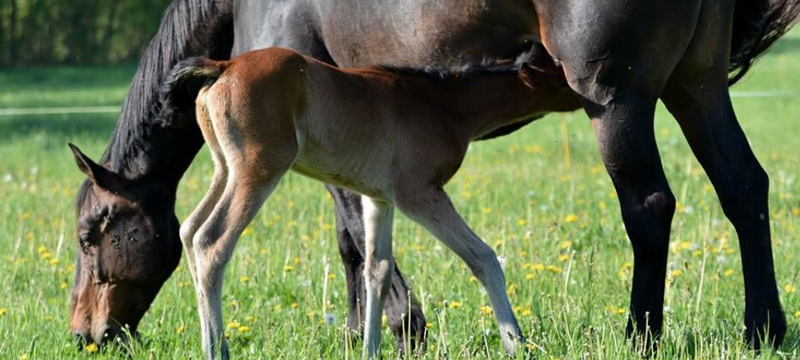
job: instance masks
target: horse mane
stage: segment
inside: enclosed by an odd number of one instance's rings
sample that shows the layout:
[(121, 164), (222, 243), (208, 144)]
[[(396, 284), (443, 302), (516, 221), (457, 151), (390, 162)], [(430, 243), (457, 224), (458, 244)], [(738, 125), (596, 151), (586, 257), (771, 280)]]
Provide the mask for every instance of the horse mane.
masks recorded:
[[(170, 126), (168, 119), (158, 116), (162, 106), (159, 100), (161, 84), (172, 68), (178, 61), (191, 56), (202, 55), (220, 59), (228, 58), (232, 48), (232, 14), (233, 0), (174, 0), (165, 11), (159, 29), (145, 51), (133, 79), (110, 142), (100, 161), (113, 171), (120, 173), (124, 171), (140, 173), (146, 165), (138, 155), (152, 146), (152, 138), (160, 128)], [(80, 214), (80, 207), (85, 201), (89, 193), (91, 182), (87, 178), (78, 191), (76, 202), (76, 214)]]
[[(140, 64), (129, 88), (129, 94), (124, 103), (110, 143), (101, 161), (116, 172), (127, 171), (137, 172), (143, 165), (137, 163), (138, 154), (151, 145), (151, 137), (158, 128), (171, 125), (158, 117), (162, 105), (159, 100), (160, 88), (163, 81), (177, 62), (188, 57), (200, 55), (218, 59), (228, 59), (232, 46), (232, 12), (233, 0), (175, 0), (166, 8), (160, 27), (141, 58)], [(231, 31), (219, 31), (225, 27), (230, 27)]]
[(764, 53), (783, 35), (796, 23), (800, 14), (800, 0), (736, 0), (735, 4), (729, 66), (729, 85), (735, 84), (747, 73), (757, 58)]

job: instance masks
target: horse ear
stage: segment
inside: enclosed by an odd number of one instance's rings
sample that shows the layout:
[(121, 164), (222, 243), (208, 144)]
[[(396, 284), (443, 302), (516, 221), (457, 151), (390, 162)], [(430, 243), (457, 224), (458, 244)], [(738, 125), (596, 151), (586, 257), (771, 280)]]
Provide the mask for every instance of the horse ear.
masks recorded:
[(112, 191), (118, 187), (119, 182), (115, 173), (101, 166), (82, 153), (78, 147), (70, 143), (69, 146), (72, 152), (78, 168), (94, 183), (102, 188)]

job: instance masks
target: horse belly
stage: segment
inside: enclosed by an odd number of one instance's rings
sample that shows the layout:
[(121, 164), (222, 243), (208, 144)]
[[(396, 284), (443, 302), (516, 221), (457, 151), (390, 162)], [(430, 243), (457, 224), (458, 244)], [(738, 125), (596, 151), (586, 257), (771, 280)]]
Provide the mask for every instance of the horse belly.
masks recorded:
[(358, 193), (391, 201), (391, 183), (390, 170), (392, 160), (380, 152), (359, 152), (356, 148), (335, 150), (306, 146), (301, 148), (297, 158), (292, 168), (296, 172), (323, 182), (345, 188)]

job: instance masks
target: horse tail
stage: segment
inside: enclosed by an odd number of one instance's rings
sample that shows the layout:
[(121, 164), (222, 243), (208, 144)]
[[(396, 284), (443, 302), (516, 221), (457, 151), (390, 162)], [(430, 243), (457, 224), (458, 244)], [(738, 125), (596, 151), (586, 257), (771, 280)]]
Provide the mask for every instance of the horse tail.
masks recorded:
[(747, 73), (756, 59), (765, 52), (796, 23), (800, 14), (800, 0), (736, 0), (735, 4), (729, 66), (729, 85), (733, 85)]
[(162, 112), (160, 117), (174, 121), (194, 121), (195, 101), (198, 94), (203, 87), (212, 85), (220, 76), (227, 66), (228, 61), (217, 61), (202, 57), (193, 57), (182, 61), (175, 65), (165, 80), (161, 93)]

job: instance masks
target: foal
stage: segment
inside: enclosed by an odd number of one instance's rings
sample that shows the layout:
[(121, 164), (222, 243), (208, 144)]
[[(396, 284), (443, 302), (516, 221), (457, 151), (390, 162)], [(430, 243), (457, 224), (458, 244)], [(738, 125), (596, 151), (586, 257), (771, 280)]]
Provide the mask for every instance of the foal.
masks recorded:
[(555, 102), (563, 103), (564, 110), (575, 109), (577, 100), (565, 102), (567, 88), (550, 85), (538, 86), (520, 78), (532, 71), (527, 65), (522, 73), (518, 69), (461, 76), (434, 75), (376, 68), (362, 69), (338, 69), (286, 49), (272, 48), (245, 53), (230, 61), (214, 61), (202, 58), (188, 59), (175, 67), (164, 92), (165, 110), (177, 114), (196, 96), (196, 117), (215, 164), (215, 173), (208, 192), (180, 230), (198, 296), (204, 349), (208, 358), (214, 357), (217, 342), (223, 359), (228, 357), (221, 316), (221, 290), (224, 270), (238, 238), (286, 172), (291, 170), (362, 194), (366, 245), (364, 277), (367, 289), (363, 356), (375, 359), (380, 343), (381, 313), (394, 264), (392, 257), (392, 221), (395, 207), (428, 230), (464, 260), (485, 288), (495, 312), (505, 349), (511, 353), (524, 339), (506, 296), (505, 278), (494, 252), (465, 223), (442, 188), (460, 167), (470, 141), (501, 127), (519, 121), (546, 105), (551, 110)]

